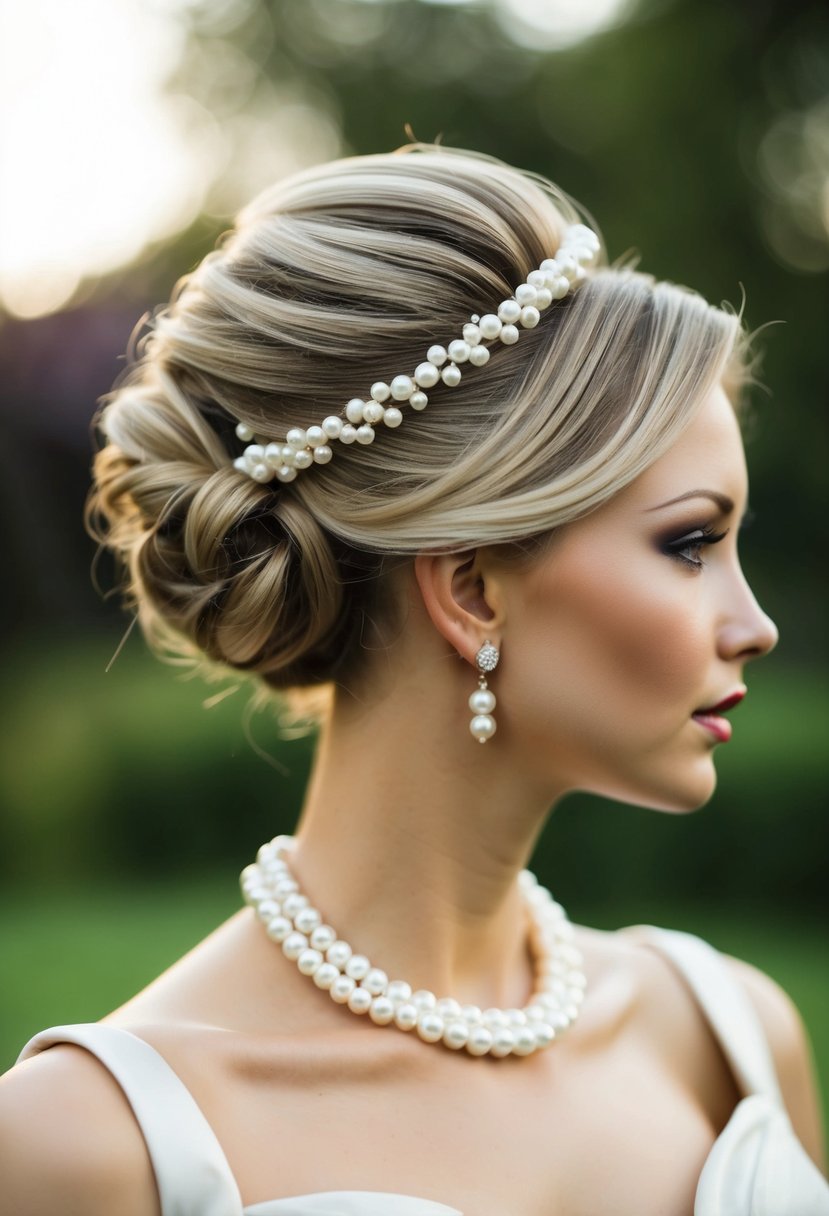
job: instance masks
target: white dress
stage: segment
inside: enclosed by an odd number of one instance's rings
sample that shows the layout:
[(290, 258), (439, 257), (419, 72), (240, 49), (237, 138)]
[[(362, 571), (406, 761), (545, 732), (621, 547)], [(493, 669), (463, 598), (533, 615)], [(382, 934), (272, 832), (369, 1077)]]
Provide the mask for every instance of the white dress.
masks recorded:
[[(757, 1015), (719, 953), (703, 939), (681, 931), (640, 924), (623, 930), (664, 953), (686, 978), (730, 1062), (743, 1097), (707, 1157), (696, 1190), (694, 1216), (829, 1216), (829, 1185), (797, 1139), (783, 1105), (770, 1052)], [(458, 1209), (426, 1199), (379, 1191), (332, 1191), (280, 1198), (243, 1208), (237, 1185), (218, 1140), (189, 1091), (158, 1052), (131, 1032), (102, 1023), (55, 1026), (32, 1037), (19, 1056), (20, 1061), (61, 1042), (83, 1046), (100, 1060), (122, 1087), (142, 1130), (157, 1180), (162, 1216), (464, 1216)]]

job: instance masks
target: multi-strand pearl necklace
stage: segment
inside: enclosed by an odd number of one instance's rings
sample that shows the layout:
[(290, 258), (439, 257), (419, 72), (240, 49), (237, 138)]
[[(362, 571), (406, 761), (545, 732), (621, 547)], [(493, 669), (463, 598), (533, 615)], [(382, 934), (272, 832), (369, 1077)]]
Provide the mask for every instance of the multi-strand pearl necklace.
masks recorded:
[(415, 1031), (425, 1043), (441, 1043), (455, 1050), (463, 1048), (473, 1056), (529, 1055), (560, 1037), (577, 1018), (586, 986), (581, 953), (572, 940), (573, 929), (563, 909), (527, 869), (521, 872), (518, 880), (530, 918), (530, 939), (536, 958), (536, 989), (524, 1009), (477, 1008), (449, 997), (438, 999), (433, 992), (422, 989), (414, 992), (405, 980), (389, 980), (387, 973), (343, 940), (302, 892), (287, 863), (295, 839), (279, 835), (259, 849), (256, 863), (246, 866), (240, 877), (243, 898), (255, 911), (270, 938), (280, 945), (285, 956), (337, 1003), (357, 1014), (367, 1014), (376, 1025)]

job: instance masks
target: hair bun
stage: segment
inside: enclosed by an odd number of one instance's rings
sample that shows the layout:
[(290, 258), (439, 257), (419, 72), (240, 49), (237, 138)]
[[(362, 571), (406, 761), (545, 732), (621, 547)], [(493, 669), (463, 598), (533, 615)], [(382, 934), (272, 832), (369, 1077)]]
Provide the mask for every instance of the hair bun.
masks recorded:
[[(331, 538), (297, 497), (256, 486), (240, 486), (233, 470), (223, 469), (209, 475), (192, 495), (180, 494), (135, 551), (134, 577), (143, 627), (158, 641), (168, 628), (186, 638), (211, 659), (238, 669), (255, 672), (274, 688), (286, 688), (328, 678), (329, 653), (343, 606), (342, 581)], [(325, 676), (315, 670), (323, 664)]]

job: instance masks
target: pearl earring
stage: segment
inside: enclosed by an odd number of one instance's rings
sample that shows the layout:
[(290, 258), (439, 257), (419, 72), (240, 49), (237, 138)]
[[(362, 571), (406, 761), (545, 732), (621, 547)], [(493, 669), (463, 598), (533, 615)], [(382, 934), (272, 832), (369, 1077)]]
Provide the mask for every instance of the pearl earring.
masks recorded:
[(470, 732), (482, 744), (496, 732), (496, 723), (491, 713), (496, 704), (496, 698), (488, 688), (485, 673), (490, 672), (497, 666), (500, 656), (499, 650), (487, 639), (475, 655), (479, 673), (478, 679), (479, 688), (469, 696), (468, 704), (474, 715), (470, 723)]

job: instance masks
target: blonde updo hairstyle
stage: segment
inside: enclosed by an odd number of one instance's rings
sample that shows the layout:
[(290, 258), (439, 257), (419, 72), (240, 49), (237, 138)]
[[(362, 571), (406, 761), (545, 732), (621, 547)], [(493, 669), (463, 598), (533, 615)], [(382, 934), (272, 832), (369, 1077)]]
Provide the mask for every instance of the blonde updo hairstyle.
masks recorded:
[(304, 171), (267, 189), (239, 214), (235, 227), (175, 288), (169, 305), (154, 315), (125, 374), (103, 401), (95, 421), (102, 437), (87, 507), (87, 527), (120, 561), (125, 599), (158, 652), (256, 675), (268, 689), (287, 691), (357, 683), (367, 654), (398, 612), (388, 573), (423, 550), (459, 551), (486, 544), (510, 560), (533, 560), (553, 532), (606, 502), (674, 444), (713, 385), (723, 382), (735, 406), (748, 369), (741, 320), (729, 308), (713, 308), (695, 293), (601, 258), (571, 294), (550, 306), (514, 347), (497, 345), (486, 368), (467, 368), (459, 387), (432, 389), (426, 411), (404, 410), (404, 424), (394, 431), (380, 426), (372, 446), (335, 444), (332, 462), (302, 471), (293, 483), (257, 483), (232, 465), (244, 446), (234, 433), (237, 419), (277, 441), (292, 427), (317, 423), (378, 381), (413, 370), (432, 343), (455, 339), (471, 314), (489, 312), (558, 248), (566, 224), (590, 219), (551, 182), (480, 154), (415, 143), (392, 153), (342, 159)]

